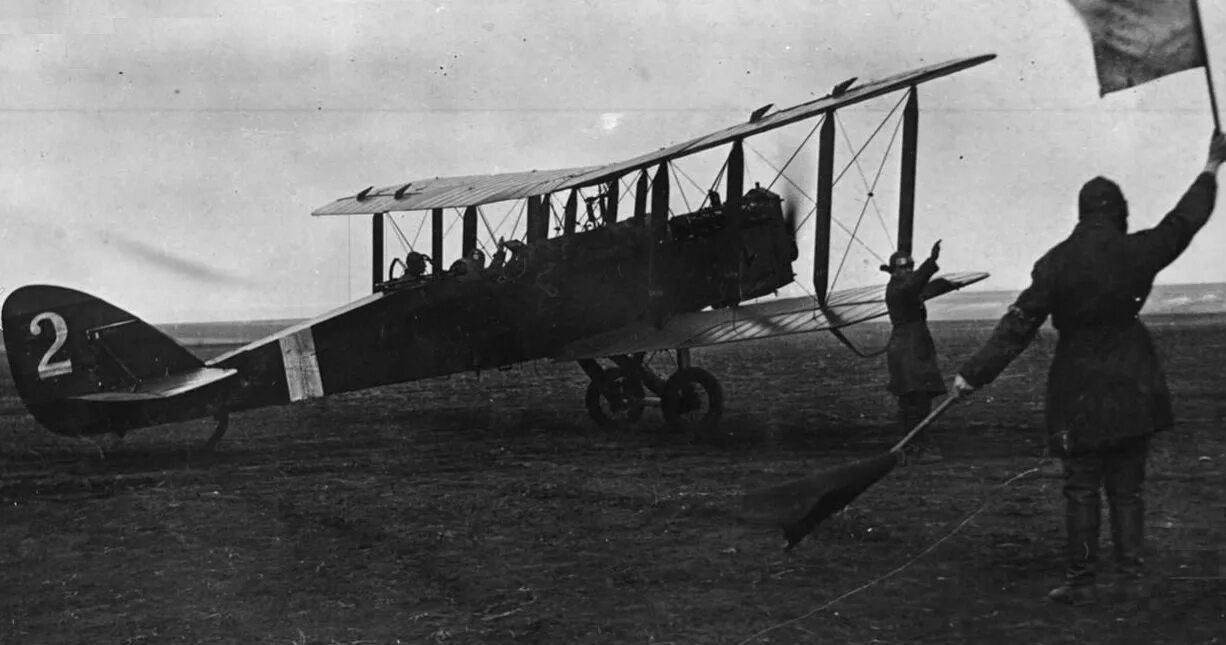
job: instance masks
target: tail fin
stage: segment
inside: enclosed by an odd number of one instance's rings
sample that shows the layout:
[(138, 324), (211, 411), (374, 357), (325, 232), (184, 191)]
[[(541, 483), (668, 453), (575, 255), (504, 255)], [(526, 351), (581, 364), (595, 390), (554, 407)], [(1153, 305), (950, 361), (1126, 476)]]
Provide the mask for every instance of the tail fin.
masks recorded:
[(234, 371), (206, 368), (200, 359), (162, 332), (129, 313), (88, 294), (61, 287), (34, 285), (18, 289), (5, 300), (0, 316), (10, 368), (18, 392), (32, 415), (44, 426), (56, 433), (75, 435), (125, 431), (132, 428), (199, 416), (199, 411), (188, 411), (189, 405), (166, 406), (168, 398), (202, 388), (232, 375)]

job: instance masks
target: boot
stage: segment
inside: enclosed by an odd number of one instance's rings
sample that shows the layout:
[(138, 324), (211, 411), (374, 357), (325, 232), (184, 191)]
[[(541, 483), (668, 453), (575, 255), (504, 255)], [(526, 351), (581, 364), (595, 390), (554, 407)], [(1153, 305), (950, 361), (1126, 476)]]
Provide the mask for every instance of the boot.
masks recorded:
[(1067, 499), (1066, 508), (1067, 555), (1068, 561), (1065, 584), (1052, 590), (1048, 595), (1049, 600), (1079, 606), (1096, 602), (1095, 583), (1095, 571), (1098, 555), (1098, 538), (1100, 515), (1100, 509), (1097, 497), (1084, 500)]
[(1113, 504), (1111, 509), (1114, 567), (1116, 578), (1114, 586), (1114, 594), (1118, 600), (1141, 600), (1148, 597), (1148, 591), (1144, 578), (1144, 567), (1140, 553), (1143, 545), (1144, 523), (1143, 503), (1138, 499), (1131, 503), (1125, 504)]
[(1110, 512), (1114, 567), (1116, 577), (1113, 594), (1117, 600), (1140, 600), (1148, 597), (1144, 579), (1144, 569), (1141, 555), (1144, 539), (1144, 512), (1143, 487), (1147, 449), (1147, 440), (1143, 437), (1128, 442), (1120, 447), (1118, 455), (1113, 455), (1107, 465), (1104, 479)]

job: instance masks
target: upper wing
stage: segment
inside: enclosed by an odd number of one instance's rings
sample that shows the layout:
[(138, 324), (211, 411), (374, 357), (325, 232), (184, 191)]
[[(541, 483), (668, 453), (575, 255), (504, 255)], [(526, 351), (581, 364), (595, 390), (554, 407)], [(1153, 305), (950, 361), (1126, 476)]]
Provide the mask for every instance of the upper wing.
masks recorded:
[(772, 113), (756, 120), (739, 124), (624, 161), (600, 166), (477, 176), (422, 179), (377, 189), (371, 188), (356, 195), (339, 199), (314, 211), (313, 215), (347, 215), (471, 206), (550, 193), (562, 190), (595, 185), (664, 161), (692, 154), (816, 116), (822, 113), (867, 100), (978, 65), (995, 58), (994, 53), (957, 59), (924, 67), (853, 87), (837, 95), (833, 94)]
[[(660, 330), (648, 323), (637, 323), (569, 344), (556, 356), (555, 360), (576, 360), (651, 351), (688, 348), (842, 328), (886, 315), (887, 309), (884, 298), (885, 284), (836, 292), (830, 295), (825, 308), (819, 307), (814, 299), (809, 297), (790, 298), (717, 310), (683, 313), (672, 317)], [(988, 273), (955, 273), (934, 278), (924, 292), (924, 299), (931, 299), (985, 279)]]

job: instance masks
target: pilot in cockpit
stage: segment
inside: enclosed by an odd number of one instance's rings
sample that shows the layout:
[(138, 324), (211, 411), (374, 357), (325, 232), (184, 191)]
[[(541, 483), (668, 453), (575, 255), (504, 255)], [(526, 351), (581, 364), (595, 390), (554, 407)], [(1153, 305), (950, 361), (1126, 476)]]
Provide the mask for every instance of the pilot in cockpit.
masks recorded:
[(485, 253), (478, 248), (473, 248), (469, 255), (458, 260), (451, 265), (449, 272), (452, 276), (466, 280), (472, 280), (479, 279), (485, 267)]
[(405, 277), (412, 279), (420, 279), (425, 275), (428, 264), (428, 257), (424, 254), (412, 250), (405, 258)]

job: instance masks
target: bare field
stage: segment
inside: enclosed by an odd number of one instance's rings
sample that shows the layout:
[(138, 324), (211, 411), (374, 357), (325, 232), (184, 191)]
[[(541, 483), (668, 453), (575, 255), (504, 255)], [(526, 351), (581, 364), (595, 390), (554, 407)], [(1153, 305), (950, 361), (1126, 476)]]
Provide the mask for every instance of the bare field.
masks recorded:
[[(1000, 484), (1039, 463), (1043, 381), (1054, 338), (1046, 333), (994, 386), (948, 412), (935, 431), (947, 459), (936, 465), (900, 467), (790, 553), (783, 553), (781, 535), (737, 522), (740, 493), (881, 452), (899, 437), (881, 359), (860, 360), (824, 335), (696, 351), (695, 362), (720, 376), (729, 400), (723, 436), (698, 446), (668, 433), (653, 409), (633, 429), (597, 430), (582, 409), (583, 373), (574, 365), (533, 364), (511, 370), (408, 384), (238, 415), (216, 455), (198, 452), (211, 427), (204, 421), (132, 433), (123, 443), (74, 441), (47, 434), (24, 415), (6, 378), (0, 386), (0, 643), (1118, 643), (1226, 643), (1226, 317), (1153, 318), (1150, 325), (1165, 353), (1180, 426), (1157, 441), (1150, 462), (1147, 556), (1154, 582), (1150, 597), (1080, 609), (1049, 605), (1042, 597), (1060, 579), (1063, 536), (1059, 472), (1045, 467), (1001, 488)], [(932, 327), (948, 373), (989, 333), (989, 322), (938, 322)], [(886, 327), (866, 324), (857, 334), (870, 347), (882, 343)]]

